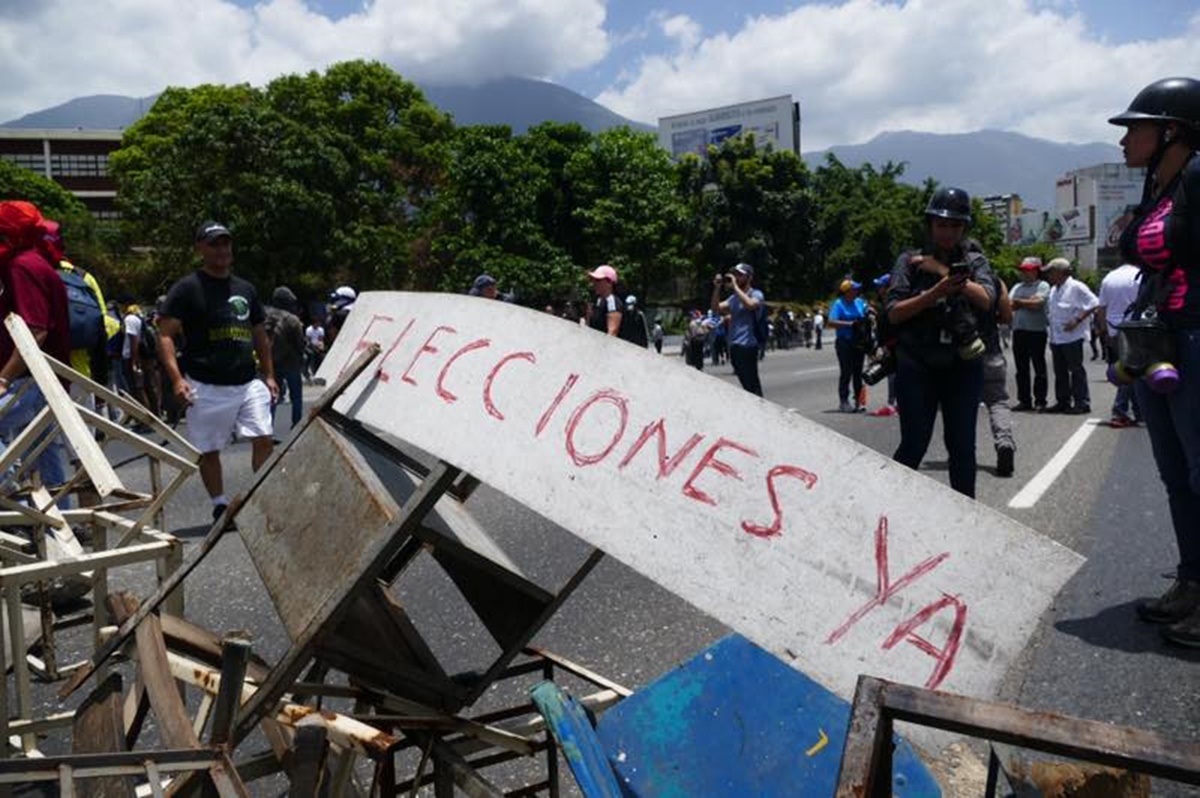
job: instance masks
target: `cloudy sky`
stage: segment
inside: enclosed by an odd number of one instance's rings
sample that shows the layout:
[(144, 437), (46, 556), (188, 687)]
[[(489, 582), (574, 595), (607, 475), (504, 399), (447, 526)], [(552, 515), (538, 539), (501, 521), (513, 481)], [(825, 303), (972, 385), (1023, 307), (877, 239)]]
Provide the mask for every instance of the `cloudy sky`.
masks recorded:
[(1115, 141), (1115, 132), (1103, 122), (1146, 83), (1169, 74), (1200, 76), (1200, 5), (1196, 0), (849, 0), (842, 2), (683, 0), (116, 0), (0, 0), (0, 121), (90, 94), (149, 95), (169, 85), (246, 81), (258, 86), (283, 73), (319, 69), (343, 59), (382, 59), (414, 81), (477, 82), (505, 74), (541, 78), (565, 85), (632, 119), (653, 123), (661, 116), (789, 93), (802, 104), (804, 150), (864, 141), (884, 130), (962, 132), (985, 128), (1012, 130), (1060, 141)]

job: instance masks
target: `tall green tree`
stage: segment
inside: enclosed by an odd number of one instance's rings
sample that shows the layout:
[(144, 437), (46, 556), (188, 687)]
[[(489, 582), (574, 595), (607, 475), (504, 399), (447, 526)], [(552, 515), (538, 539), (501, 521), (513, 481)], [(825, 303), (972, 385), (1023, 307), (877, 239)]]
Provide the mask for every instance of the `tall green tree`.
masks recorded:
[(771, 298), (793, 297), (806, 290), (812, 257), (814, 197), (811, 176), (803, 162), (790, 151), (758, 150), (752, 137), (737, 137), (708, 148), (704, 157), (686, 156), (677, 167), (677, 189), (686, 207), (684, 238), (691, 265), (691, 291), (701, 299), (707, 297), (713, 273), (728, 271), (736, 262), (746, 261), (755, 267), (757, 281)]
[(899, 182), (905, 166), (888, 162), (879, 169), (869, 163), (852, 170), (830, 154), (825, 164), (816, 170), (816, 226), (821, 265), (815, 272), (816, 281), (807, 287), (820, 297), (834, 291), (839, 280), (848, 275), (859, 280), (870, 279), (890, 269), (902, 249), (920, 245), (924, 238), (923, 210), (935, 186), (929, 181), (921, 188)]
[(129, 130), (111, 161), (128, 223), (137, 240), (152, 245), (166, 272), (177, 274), (192, 261), (191, 232), (206, 217), (218, 218), (235, 229), (238, 269), (266, 288), (284, 280), (311, 290), (325, 290), (333, 282), (350, 282), (362, 289), (415, 283), (410, 270), (426, 233), (424, 214), (443, 175), (451, 125), (449, 118), (425, 101), (419, 90), (387, 67), (375, 62), (349, 62), (332, 66), (326, 72), (284, 76), (260, 90), (245, 86), (203, 86), (193, 89), (168, 88), (145, 117)]
[(577, 254), (589, 268), (605, 262), (614, 265), (627, 287), (645, 299), (673, 290), (672, 278), (685, 263), (682, 253), (683, 206), (675, 190), (674, 168), (669, 156), (658, 144), (654, 135), (620, 127), (596, 134), (587, 149), (574, 152), (566, 166), (565, 173), (578, 200), (573, 216), (580, 222), (583, 235), (582, 249)]
[(447, 175), (435, 205), (430, 278), (442, 290), (462, 292), (482, 272), (496, 277), (502, 291), (515, 291), (524, 302), (542, 302), (570, 294), (577, 277), (563, 251), (550, 242), (540, 212), (540, 204), (551, 189), (550, 176), (545, 166), (533, 159), (529, 148), (505, 126), (473, 126), (458, 129), (454, 137)]

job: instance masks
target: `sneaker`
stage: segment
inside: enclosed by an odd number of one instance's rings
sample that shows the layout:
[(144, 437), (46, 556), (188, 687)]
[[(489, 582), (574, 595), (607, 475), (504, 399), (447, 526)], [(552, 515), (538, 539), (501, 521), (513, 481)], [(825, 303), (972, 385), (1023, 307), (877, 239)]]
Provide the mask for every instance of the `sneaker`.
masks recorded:
[(1040, 412), (1052, 414), (1070, 413), (1072, 408), (1068, 405), (1058, 404), (1057, 403), (1048, 407), (1043, 407)]
[(1030, 412), (1034, 409), (1032, 405), (1025, 402), (1021, 402), (1017, 404), (1012, 408), (1012, 412)]
[(1122, 429), (1134, 426), (1136, 422), (1125, 416), (1113, 416), (1109, 423), (1110, 428)]
[[(213, 506), (212, 515), (214, 525), (226, 510), (228, 506), (227, 504), (218, 504)], [(224, 528), (227, 531), (231, 531), (236, 530), (236, 527), (232, 521), (228, 522)]]
[(1035, 412), (1039, 413), (1043, 413), (1047, 412), (1047, 407), (1046, 403), (1042, 402), (1035, 405)]
[(997, 454), (996, 476), (1001, 477), (1011, 477), (1014, 472), (1014, 460), (1015, 452), (1012, 447), (1001, 447), (996, 450)]
[(1181, 620), (1164, 627), (1160, 631), (1161, 635), (1168, 641), (1176, 644), (1194, 648), (1200, 648), (1200, 608), (1198, 608), (1189, 615)]
[(1137, 604), (1136, 611), (1141, 620), (1152, 623), (1174, 624), (1196, 614), (1200, 609), (1200, 581), (1188, 580), (1176, 578), (1170, 588), (1160, 597), (1143, 601)]
[(1086, 415), (1091, 413), (1090, 405), (1077, 405), (1063, 412), (1072, 415)]
[(854, 407), (848, 401), (840, 402), (839, 412), (846, 413), (855, 413)]

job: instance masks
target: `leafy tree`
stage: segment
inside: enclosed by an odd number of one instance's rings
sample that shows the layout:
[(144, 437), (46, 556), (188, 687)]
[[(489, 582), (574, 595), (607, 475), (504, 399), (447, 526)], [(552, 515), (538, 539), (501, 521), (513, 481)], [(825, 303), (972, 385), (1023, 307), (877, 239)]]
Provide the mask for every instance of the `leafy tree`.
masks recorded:
[(550, 178), (545, 167), (531, 159), (529, 149), (504, 126), (474, 126), (458, 129), (454, 138), (446, 180), (436, 202), (430, 281), (443, 290), (462, 292), (476, 275), (487, 272), (497, 279), (502, 290), (516, 290), (525, 301), (542, 301), (568, 293), (577, 276), (563, 252), (549, 241), (539, 215), (539, 203), (550, 190)]
[(823, 257), (823, 263), (818, 275), (820, 282), (808, 288), (826, 296), (846, 274), (858, 280), (871, 279), (890, 269), (902, 249), (920, 245), (925, 238), (923, 210), (936, 185), (929, 181), (920, 188), (900, 183), (905, 165), (888, 162), (879, 170), (867, 163), (853, 170), (845, 166), (831, 154), (824, 165), (816, 170), (815, 182), (817, 199), (816, 221), (818, 249)]
[(245, 86), (203, 86), (193, 89), (168, 88), (145, 117), (129, 130), (111, 161), (132, 236), (153, 246), (164, 273), (177, 275), (191, 260), (192, 230), (207, 216), (228, 223), (235, 232), (238, 268), (265, 288), (285, 280), (314, 291), (336, 282), (351, 282), (361, 289), (412, 284), (410, 268), (425, 234), (424, 214), (444, 169), (447, 144), (452, 127), (448, 117), (426, 102), (416, 87), (382, 64), (358, 61), (333, 65), (323, 74), (287, 75), (260, 90)]
[(608, 262), (617, 269), (625, 285), (646, 300), (653, 293), (661, 294), (670, 290), (672, 278), (685, 262), (681, 254), (681, 236), (684, 208), (675, 191), (674, 168), (668, 154), (658, 146), (655, 135), (623, 127), (607, 130), (594, 136), (588, 148), (575, 151), (566, 164), (565, 174), (577, 199), (573, 215), (582, 227), (583, 239), (580, 251), (572, 254), (589, 267)]
[(749, 262), (756, 270), (756, 281), (772, 301), (802, 292), (807, 273), (811, 267), (813, 193), (808, 168), (791, 151), (758, 150), (752, 136), (727, 139), (718, 146), (709, 146), (704, 156), (686, 155), (676, 168), (676, 190), (684, 205), (683, 244), (690, 266), (688, 290), (699, 304), (707, 304), (713, 273), (728, 271), (737, 262)]

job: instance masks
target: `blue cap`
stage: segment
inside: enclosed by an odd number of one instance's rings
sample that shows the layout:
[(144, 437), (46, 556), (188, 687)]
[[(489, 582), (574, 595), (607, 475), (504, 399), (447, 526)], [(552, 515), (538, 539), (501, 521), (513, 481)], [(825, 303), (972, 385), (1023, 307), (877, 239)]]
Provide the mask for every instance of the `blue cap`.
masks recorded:
[(886, 273), (872, 280), (874, 286), (877, 288), (887, 287), (890, 283), (890, 273)]

